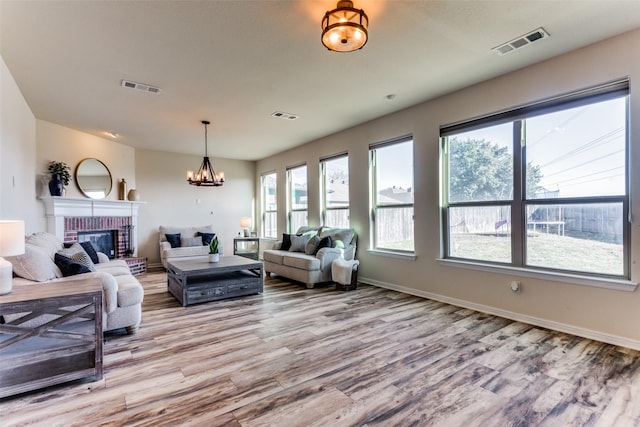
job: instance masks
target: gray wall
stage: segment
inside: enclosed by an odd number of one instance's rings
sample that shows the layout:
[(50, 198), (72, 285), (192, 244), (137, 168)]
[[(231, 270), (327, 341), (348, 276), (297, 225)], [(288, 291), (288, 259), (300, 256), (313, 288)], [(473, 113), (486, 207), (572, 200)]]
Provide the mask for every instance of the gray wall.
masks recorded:
[[(578, 334), (640, 348), (640, 291), (628, 292), (573, 284), (552, 280), (535, 279), (499, 273), (457, 268), (440, 264), (439, 169), (439, 126), (453, 123), (628, 76), (631, 80), (631, 166), (640, 164), (640, 102), (640, 88), (634, 82), (640, 79), (640, 56), (628, 54), (640, 45), (640, 29), (433, 100), (274, 156), (258, 162), (256, 175), (272, 170), (278, 173), (279, 233), (285, 231), (285, 171), (287, 166), (307, 162), (309, 172), (309, 224), (320, 224), (318, 162), (321, 157), (348, 150), (350, 167), (351, 224), (359, 233), (360, 278), (367, 282), (490, 312)], [(407, 134), (414, 135), (415, 187), (415, 260), (379, 255), (369, 252), (368, 148), (369, 144)], [(640, 275), (640, 221), (632, 226), (632, 280), (637, 281)], [(640, 212), (640, 168), (633, 167), (631, 179), (633, 211)], [(519, 280), (523, 284), (521, 294), (512, 293), (509, 286), (512, 280)]]

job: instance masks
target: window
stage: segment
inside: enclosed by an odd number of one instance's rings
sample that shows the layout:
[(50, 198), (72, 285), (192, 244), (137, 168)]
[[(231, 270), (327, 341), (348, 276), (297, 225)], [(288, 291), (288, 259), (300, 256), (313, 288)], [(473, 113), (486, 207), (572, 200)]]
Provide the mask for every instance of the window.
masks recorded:
[(320, 164), (322, 195), (321, 201), (323, 224), (329, 227), (348, 228), (350, 223), (349, 216), (349, 174), (348, 155), (341, 155), (321, 160)]
[(413, 164), (413, 141), (410, 137), (397, 140), (370, 145), (371, 194), (372, 206), (372, 248), (387, 251), (413, 253), (414, 249), (414, 217)]
[(276, 185), (277, 175), (274, 171), (273, 173), (261, 175), (262, 209), (262, 236), (265, 238), (277, 238), (277, 189)]
[(302, 226), (307, 225), (308, 202), (307, 195), (307, 165), (292, 167), (287, 170), (287, 174), (288, 196), (287, 200), (288, 206), (288, 225), (290, 233), (294, 233)]
[(505, 264), (520, 267), (586, 274), (629, 278), (628, 165), (628, 82), (624, 81), (590, 90), (441, 130), (443, 149), (443, 229), (445, 257)]

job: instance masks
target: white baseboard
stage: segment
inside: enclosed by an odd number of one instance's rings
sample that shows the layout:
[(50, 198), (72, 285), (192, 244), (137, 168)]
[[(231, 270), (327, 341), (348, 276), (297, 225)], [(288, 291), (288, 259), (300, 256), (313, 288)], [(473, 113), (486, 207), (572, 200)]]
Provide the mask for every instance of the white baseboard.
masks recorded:
[(148, 263), (147, 267), (148, 269), (153, 268), (164, 268), (161, 262), (156, 262), (158, 263)]
[(624, 347), (640, 351), (640, 341), (632, 340), (626, 338), (587, 329), (522, 314), (454, 298), (389, 283), (367, 278), (360, 276), (358, 279), (359, 282), (412, 295), (437, 301), (513, 320), (586, 338), (610, 344)]

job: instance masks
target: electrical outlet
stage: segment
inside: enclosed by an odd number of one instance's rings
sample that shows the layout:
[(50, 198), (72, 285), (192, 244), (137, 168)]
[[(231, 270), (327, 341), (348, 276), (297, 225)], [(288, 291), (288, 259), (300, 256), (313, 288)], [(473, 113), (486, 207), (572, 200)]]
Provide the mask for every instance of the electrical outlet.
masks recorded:
[(511, 284), (511, 290), (516, 293), (519, 293), (521, 289), (521, 283), (518, 281), (512, 281)]

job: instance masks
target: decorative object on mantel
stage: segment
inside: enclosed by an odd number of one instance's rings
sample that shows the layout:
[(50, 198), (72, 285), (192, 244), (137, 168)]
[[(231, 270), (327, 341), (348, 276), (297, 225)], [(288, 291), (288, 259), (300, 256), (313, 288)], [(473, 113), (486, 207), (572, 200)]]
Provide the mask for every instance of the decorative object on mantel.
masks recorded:
[(127, 192), (127, 184), (125, 179), (123, 178), (119, 184), (119, 190), (118, 199), (121, 200), (126, 200)]
[(64, 187), (70, 183), (71, 179), (70, 168), (65, 162), (61, 162), (51, 161), (48, 166), (48, 171), (51, 176), (51, 178), (48, 184), (49, 190), (51, 196), (62, 196), (64, 192)]
[(140, 200), (140, 196), (137, 190), (134, 188), (135, 189), (131, 189), (128, 193), (127, 199), (130, 201), (138, 201)]
[(12, 292), (13, 276), (12, 264), (1, 257), (10, 256), (21, 255), (25, 253), (25, 230), (24, 221), (18, 220), (0, 220), (0, 296)]
[(219, 262), (219, 244), (217, 236), (216, 235), (211, 241), (209, 245), (209, 262)]
[(251, 227), (251, 218), (249, 217), (241, 217), (240, 224), (240, 225), (243, 230), (244, 237), (248, 237), (250, 236), (250, 232), (249, 228)]
[(322, 21), (322, 33), (321, 40), (323, 45), (329, 50), (339, 52), (351, 52), (360, 49), (367, 43), (368, 37), (368, 17), (362, 9), (354, 9), (352, 1), (346, 0), (341, 0), (337, 2), (336, 10), (327, 11)]
[(216, 173), (212, 166), (208, 156), (207, 127), (211, 122), (202, 119), (201, 123), (205, 126), (205, 155), (201, 165), (195, 176), (194, 175), (192, 170), (187, 170), (187, 180), (190, 185), (203, 186), (222, 186), (225, 180), (224, 177), (224, 172)]

